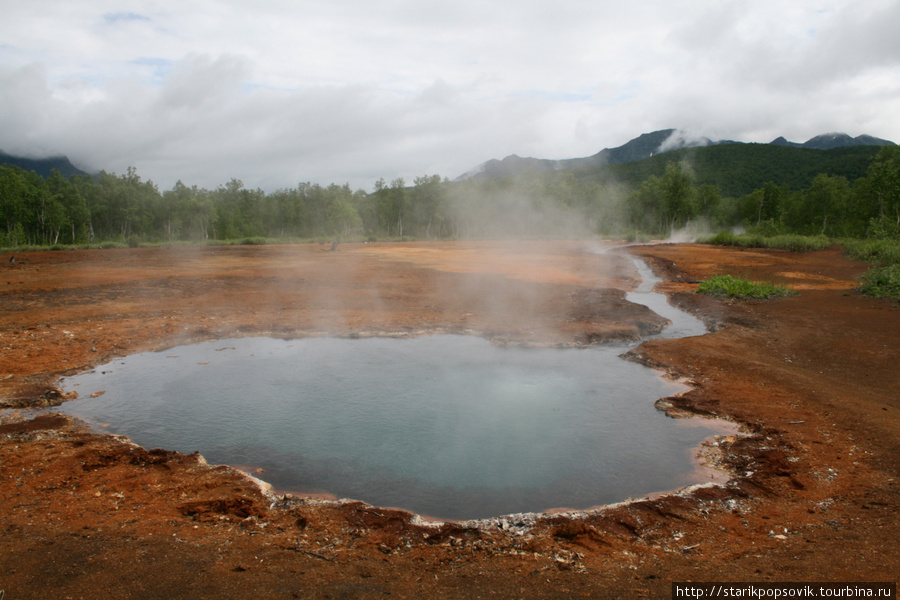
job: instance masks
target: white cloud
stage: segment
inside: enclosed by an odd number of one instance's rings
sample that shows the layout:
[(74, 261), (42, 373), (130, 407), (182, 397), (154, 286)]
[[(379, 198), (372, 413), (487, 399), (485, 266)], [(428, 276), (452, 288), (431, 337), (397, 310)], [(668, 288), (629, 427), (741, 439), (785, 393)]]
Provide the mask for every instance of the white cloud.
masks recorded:
[(842, 0), (760, 1), (551, 2), (547, 0), (423, 2), (415, 0), (311, 2), (268, 1), (251, 5), (238, 0), (183, 2), (34, 0), (5, 7), (0, 40), (0, 148), (9, 152), (63, 152), (83, 167), (123, 172), (130, 165), (166, 189), (178, 180), (211, 188), (236, 176), (249, 186), (286, 187), (307, 180), (371, 188), (373, 180), (435, 173), (453, 177), (484, 160), (513, 153), (552, 158), (583, 156), (621, 144), (645, 131), (673, 127), (712, 137), (766, 142), (780, 135), (800, 141), (832, 129), (900, 139), (900, 49), (893, 39), (900, 23), (900, 3), (874, 0), (863, 4)]

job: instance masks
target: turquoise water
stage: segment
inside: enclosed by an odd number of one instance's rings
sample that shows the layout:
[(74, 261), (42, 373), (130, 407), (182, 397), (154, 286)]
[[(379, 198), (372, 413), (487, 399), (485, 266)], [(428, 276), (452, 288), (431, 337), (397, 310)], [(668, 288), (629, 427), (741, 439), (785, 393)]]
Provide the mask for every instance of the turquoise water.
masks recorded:
[(478, 337), (438, 335), (411, 339), (376, 338), (358, 339), (310, 338), (289, 341), (265, 338), (224, 340), (129, 356), (63, 381), (65, 390), (78, 390), (81, 399), (63, 404), (62, 410), (144, 446), (204, 454), (209, 462), (263, 468), (262, 478), (281, 491), (332, 494), (445, 519), (470, 519), (563, 507), (584, 508), (696, 483), (692, 449), (718, 431), (714, 423), (700, 419), (672, 420), (654, 408), (654, 400), (685, 389), (638, 364), (621, 359), (622, 345), (577, 349), (499, 348)]

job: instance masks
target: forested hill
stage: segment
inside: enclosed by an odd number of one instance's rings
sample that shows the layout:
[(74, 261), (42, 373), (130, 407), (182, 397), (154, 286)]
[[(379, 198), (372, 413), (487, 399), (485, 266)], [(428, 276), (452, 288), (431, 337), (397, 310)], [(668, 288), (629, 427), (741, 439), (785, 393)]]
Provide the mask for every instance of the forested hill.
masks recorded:
[(26, 171), (33, 171), (44, 178), (49, 177), (54, 169), (58, 171), (65, 177), (70, 177), (73, 175), (88, 175), (87, 173), (74, 166), (66, 156), (57, 156), (37, 159), (15, 156), (6, 153), (0, 150), (0, 165), (16, 166)]
[(825, 150), (835, 148), (853, 146), (876, 146), (895, 145), (893, 142), (867, 135), (861, 135), (853, 138), (846, 134), (842, 133), (830, 133), (817, 136), (802, 144), (788, 141), (783, 137), (779, 137), (770, 144)]
[(604, 149), (589, 157), (556, 160), (521, 157), (512, 154), (501, 160), (493, 159), (486, 162), (457, 178), (457, 182), (472, 178), (477, 179), (518, 175), (525, 172), (546, 172), (620, 164), (641, 160), (663, 152), (681, 148), (740, 143), (730, 140), (713, 141), (708, 138), (689, 138), (677, 129), (666, 129), (643, 134), (618, 147)]
[(636, 186), (651, 176), (661, 176), (672, 161), (682, 163), (691, 170), (696, 185), (710, 184), (717, 187), (724, 197), (740, 197), (771, 182), (792, 190), (806, 189), (817, 175), (841, 176), (852, 182), (864, 176), (873, 159), (880, 152), (881, 146), (848, 146), (825, 150), (769, 144), (728, 144), (675, 150), (638, 161), (627, 163), (575, 169), (574, 174), (578, 180), (603, 182), (615, 181)]
[[(539, 172), (562, 171), (577, 169), (594, 169), (601, 173), (604, 167), (624, 164), (651, 159), (660, 160), (659, 155), (669, 155), (674, 152), (704, 148), (716, 148), (732, 146), (787, 147), (795, 149), (826, 150), (861, 146), (875, 148), (896, 145), (891, 141), (867, 135), (861, 135), (854, 138), (844, 133), (830, 133), (816, 136), (804, 143), (791, 142), (780, 136), (768, 144), (748, 144), (732, 140), (714, 140), (704, 137), (693, 137), (678, 129), (666, 129), (643, 134), (618, 147), (604, 149), (590, 157), (554, 160), (525, 157), (511, 155), (501, 160), (493, 159), (486, 162), (457, 178), (457, 182), (468, 179), (486, 179), (519, 175), (528, 172)], [(735, 156), (730, 151), (723, 151), (724, 156)], [(772, 155), (776, 158), (782, 156), (775, 150)]]

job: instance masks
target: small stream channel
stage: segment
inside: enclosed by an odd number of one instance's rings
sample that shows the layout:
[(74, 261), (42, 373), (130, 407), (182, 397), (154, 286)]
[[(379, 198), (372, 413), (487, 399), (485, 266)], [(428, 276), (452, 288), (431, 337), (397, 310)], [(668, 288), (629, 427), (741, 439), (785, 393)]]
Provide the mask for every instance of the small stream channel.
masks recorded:
[[(581, 509), (700, 482), (694, 451), (702, 441), (725, 430), (720, 423), (702, 419), (670, 419), (653, 406), (656, 399), (687, 389), (652, 370), (618, 356), (638, 343), (601, 345), (588, 348), (500, 348), (479, 337), (438, 335), (410, 339), (382, 338), (229, 339), (128, 356), (62, 381), (65, 391), (77, 390), (80, 398), (58, 408), (105, 432), (125, 435), (141, 446), (202, 453), (209, 462), (243, 467), (281, 491), (324, 494), (358, 499), (375, 505), (399, 507), (436, 518), (464, 520), (566, 507)], [(641, 259), (633, 259), (644, 281), (627, 299), (645, 305), (673, 322), (659, 337), (698, 335), (707, 331), (699, 320), (669, 305), (664, 296), (651, 291), (657, 279)]]

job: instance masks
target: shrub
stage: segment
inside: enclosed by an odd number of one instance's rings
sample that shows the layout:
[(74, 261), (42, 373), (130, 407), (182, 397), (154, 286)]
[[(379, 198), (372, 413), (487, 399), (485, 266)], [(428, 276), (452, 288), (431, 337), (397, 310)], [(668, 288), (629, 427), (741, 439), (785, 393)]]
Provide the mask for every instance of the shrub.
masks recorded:
[(871, 238), (900, 240), (900, 224), (897, 220), (886, 215), (870, 219), (868, 225), (866, 233), (866, 237)]
[(754, 234), (761, 235), (765, 237), (770, 237), (784, 234), (786, 229), (783, 224), (772, 219), (768, 219), (761, 222), (759, 225), (748, 227), (748, 231)]
[(789, 234), (784, 234), (765, 238), (766, 247), (783, 249), (795, 252), (806, 252), (820, 250), (824, 249), (830, 246), (831, 242), (828, 237), (823, 235), (813, 236), (808, 236)]
[(736, 239), (738, 236), (728, 231), (722, 231), (712, 236), (700, 239), (699, 242), (715, 245), (728, 246), (732, 246), (736, 245)]
[(265, 245), (268, 241), (262, 237), (245, 237), (238, 241), (239, 245)]
[(729, 275), (716, 275), (700, 283), (697, 292), (717, 297), (740, 299), (767, 299), (772, 297), (796, 294), (796, 292), (782, 285), (768, 282), (754, 282)]
[(865, 294), (878, 298), (891, 298), (900, 300), (900, 264), (894, 264), (889, 266), (872, 269), (862, 276), (863, 282), (859, 287), (859, 291)]
[(888, 266), (900, 263), (900, 240), (882, 239), (866, 239), (864, 240), (844, 240), (843, 243), (849, 256), (857, 260), (871, 262), (880, 266)]
[(860, 292), (877, 298), (892, 298), (900, 300), (900, 240), (896, 239), (886, 238), (882, 239), (850, 239), (842, 241), (847, 255), (854, 259), (871, 263), (875, 266), (861, 277), (863, 281), (858, 288)]

